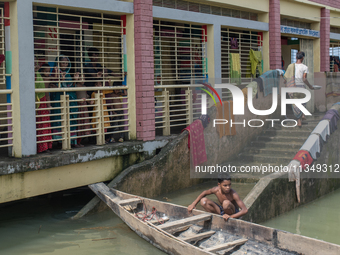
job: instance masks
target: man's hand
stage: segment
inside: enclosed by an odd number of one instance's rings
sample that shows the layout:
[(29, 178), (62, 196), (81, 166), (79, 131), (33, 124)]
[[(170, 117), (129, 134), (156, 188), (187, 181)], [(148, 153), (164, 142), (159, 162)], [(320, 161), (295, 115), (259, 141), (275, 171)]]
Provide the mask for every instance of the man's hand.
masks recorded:
[(189, 205), (187, 209), (190, 214), (194, 208), (195, 210), (195, 206), (196, 205), (192, 204), (190, 205)]
[(229, 221), (228, 220), (231, 216), (227, 214), (225, 214), (222, 216), (225, 221)]

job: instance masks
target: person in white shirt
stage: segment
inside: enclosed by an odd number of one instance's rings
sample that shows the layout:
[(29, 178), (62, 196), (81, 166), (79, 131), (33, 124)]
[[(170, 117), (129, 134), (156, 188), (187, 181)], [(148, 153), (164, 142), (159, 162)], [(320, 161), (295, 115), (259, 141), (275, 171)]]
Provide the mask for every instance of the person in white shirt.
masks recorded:
[[(305, 53), (303, 52), (298, 52), (296, 56), (296, 63), (290, 64), (287, 69), (285, 76), (284, 76), (287, 87), (299, 87), (306, 88), (306, 84), (312, 91), (315, 88), (307, 81), (308, 68), (307, 66), (303, 64), (304, 56), (305, 58)], [(297, 119), (298, 123), (298, 127), (302, 127), (302, 118), (304, 118), (304, 116), (302, 112), (299, 108), (294, 105), (292, 105), (292, 107), (294, 114)], [(289, 93), (289, 97), (297, 99), (298, 98), (303, 98), (304, 96), (303, 94), (299, 93)]]

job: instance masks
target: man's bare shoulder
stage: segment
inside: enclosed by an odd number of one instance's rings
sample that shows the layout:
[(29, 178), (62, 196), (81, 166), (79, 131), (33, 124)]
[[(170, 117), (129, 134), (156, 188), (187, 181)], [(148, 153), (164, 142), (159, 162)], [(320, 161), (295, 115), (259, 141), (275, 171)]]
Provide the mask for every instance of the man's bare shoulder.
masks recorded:
[(230, 189), (232, 190), (230, 191), (232, 196), (233, 196), (233, 199), (236, 199), (234, 198), (238, 199), (239, 197), (239, 196), (235, 190), (234, 189)]
[(217, 186), (214, 187), (209, 190), (212, 194), (215, 194), (220, 191), (220, 188)]

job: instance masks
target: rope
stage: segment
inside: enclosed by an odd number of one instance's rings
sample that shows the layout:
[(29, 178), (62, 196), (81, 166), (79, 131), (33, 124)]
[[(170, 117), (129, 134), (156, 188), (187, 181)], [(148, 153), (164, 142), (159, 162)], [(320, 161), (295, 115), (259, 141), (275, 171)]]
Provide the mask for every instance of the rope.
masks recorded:
[(147, 213), (147, 209), (145, 204), (144, 202), (141, 198), (137, 197), (138, 198), (142, 201), (144, 210), (144, 212), (141, 212), (135, 213), (135, 216), (139, 219), (144, 222), (149, 221), (153, 219), (153, 217), (155, 217), (159, 224), (164, 224), (164, 220), (162, 219), (160, 220), (156, 214), (157, 211), (155, 207), (152, 207), (152, 211), (149, 213)]

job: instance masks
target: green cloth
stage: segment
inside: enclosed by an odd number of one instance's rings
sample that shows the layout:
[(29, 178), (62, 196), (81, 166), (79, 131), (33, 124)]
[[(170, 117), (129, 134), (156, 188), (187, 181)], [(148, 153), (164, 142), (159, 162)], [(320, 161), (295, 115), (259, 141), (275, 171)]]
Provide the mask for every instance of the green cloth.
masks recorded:
[(241, 74), (240, 59), (240, 55), (235, 53), (231, 53), (230, 56), (230, 81), (231, 83), (235, 83), (238, 85), (242, 84), (241, 83)]
[(262, 67), (262, 52), (260, 51), (255, 51), (251, 49), (249, 54), (250, 58), (251, 70), (251, 74), (254, 75), (256, 74), (256, 69), (258, 69), (260, 75), (262, 75), (263, 72)]
[(258, 91), (258, 85), (256, 81), (254, 81), (250, 83), (245, 87), (251, 87), (253, 89), (252, 92), (252, 97), (253, 99), (256, 95)]
[[(35, 87), (36, 89), (45, 88), (44, 80), (43, 79), (39, 72), (36, 72), (35, 85)], [(39, 100), (45, 96), (45, 92), (40, 92), (36, 93), (36, 101), (41, 101)]]

